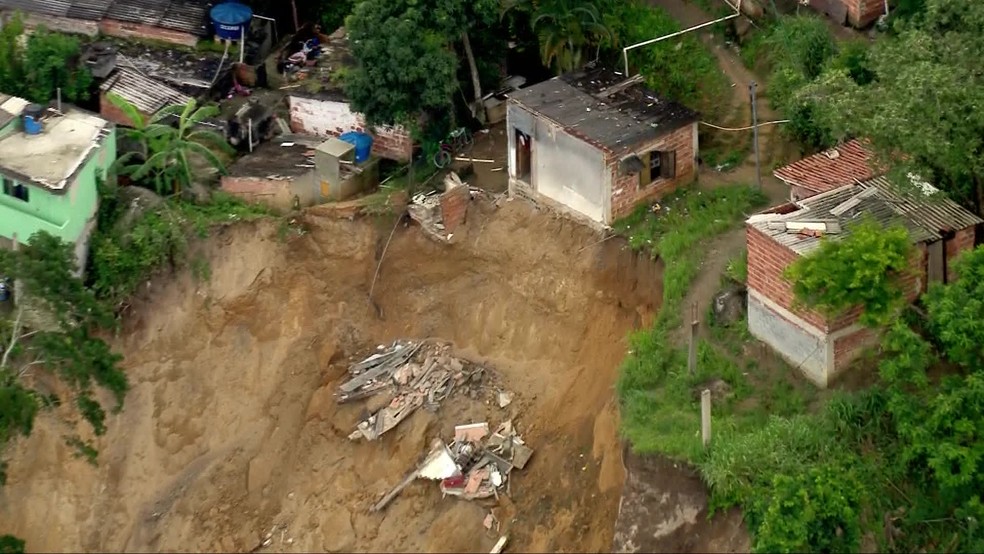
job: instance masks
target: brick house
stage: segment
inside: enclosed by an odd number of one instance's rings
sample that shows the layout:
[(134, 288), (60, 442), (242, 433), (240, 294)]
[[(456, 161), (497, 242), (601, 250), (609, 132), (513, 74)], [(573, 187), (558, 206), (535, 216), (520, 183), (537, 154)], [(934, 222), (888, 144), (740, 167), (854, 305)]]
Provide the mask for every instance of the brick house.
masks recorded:
[(631, 212), (636, 205), (658, 198), (696, 179), (698, 146), (697, 113), (681, 105), (662, 99), (644, 87), (640, 77), (625, 79), (610, 70), (600, 68), (559, 76), (508, 95), (507, 114), (509, 194), (517, 194), (560, 210), (595, 226), (606, 226)]
[(839, 24), (851, 26), (858, 29), (866, 28), (886, 13), (886, 0), (807, 0), (808, 5), (817, 11), (826, 15)]
[(853, 223), (867, 215), (884, 226), (902, 224), (917, 247), (912, 264), (914, 269), (905, 284), (911, 302), (926, 290), (927, 282), (946, 282), (956, 277), (947, 269), (958, 255), (974, 247), (976, 227), (984, 221), (951, 200), (935, 196), (939, 192), (927, 184), (922, 185), (922, 193), (902, 194), (883, 176), (862, 183), (850, 184), (756, 214), (747, 220), (748, 282), (748, 325), (751, 333), (768, 345), (820, 387), (825, 387), (844, 370), (861, 350), (877, 337), (877, 333), (859, 325), (860, 307), (836, 317), (827, 317), (815, 311), (794, 304), (792, 285), (783, 277), (783, 271), (800, 256), (807, 255), (819, 247), (822, 237), (836, 240), (849, 234)]
[(874, 155), (860, 140), (851, 140), (828, 150), (806, 157), (774, 171), (774, 176), (786, 184), (790, 186), (790, 201), (794, 202), (859, 181), (865, 181), (884, 174), (885, 170), (875, 170)]
[(187, 46), (195, 46), (198, 40), (209, 35), (207, 11), (211, 4), (208, 0), (0, 0), (0, 17), (18, 11), (24, 14), (26, 24), (30, 26), (43, 25), (56, 31), (93, 36), (100, 34), (124, 38), (152, 39)]

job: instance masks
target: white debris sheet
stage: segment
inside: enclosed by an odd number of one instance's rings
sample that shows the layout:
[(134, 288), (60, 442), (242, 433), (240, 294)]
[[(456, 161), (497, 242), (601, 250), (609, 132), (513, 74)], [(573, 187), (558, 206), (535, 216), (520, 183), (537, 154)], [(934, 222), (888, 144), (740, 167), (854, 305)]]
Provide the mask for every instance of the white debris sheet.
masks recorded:
[(485, 374), (485, 368), (450, 355), (451, 345), (430, 341), (418, 342), (397, 340), (389, 348), (379, 347), (379, 351), (350, 367), (349, 372), (353, 377), (339, 387), (337, 398), (340, 403), (363, 399), (383, 393), (391, 396), (388, 404), (359, 423), (356, 429), (348, 437), (352, 440), (364, 439), (372, 441), (391, 430), (421, 407), (434, 411), (438, 410), (441, 402), (458, 390), (466, 390), (474, 396), (476, 386), (480, 384)]

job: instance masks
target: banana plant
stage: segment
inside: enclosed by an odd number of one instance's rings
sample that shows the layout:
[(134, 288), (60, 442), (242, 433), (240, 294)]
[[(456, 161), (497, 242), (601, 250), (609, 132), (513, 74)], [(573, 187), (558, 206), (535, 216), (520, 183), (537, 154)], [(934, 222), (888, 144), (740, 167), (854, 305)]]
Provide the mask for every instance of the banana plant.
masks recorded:
[[(225, 167), (218, 154), (235, 152), (220, 132), (202, 128), (201, 123), (219, 114), (217, 106), (199, 106), (193, 98), (187, 103), (167, 106), (151, 116), (145, 116), (131, 103), (118, 95), (110, 94), (108, 100), (123, 112), (134, 127), (123, 130), (124, 136), (139, 144), (139, 150), (127, 153), (117, 159), (112, 168), (119, 175), (127, 176), (133, 181), (152, 186), (159, 194), (166, 195), (179, 193), (193, 182), (193, 161), (203, 161), (224, 175)], [(169, 123), (176, 118), (176, 126)]]

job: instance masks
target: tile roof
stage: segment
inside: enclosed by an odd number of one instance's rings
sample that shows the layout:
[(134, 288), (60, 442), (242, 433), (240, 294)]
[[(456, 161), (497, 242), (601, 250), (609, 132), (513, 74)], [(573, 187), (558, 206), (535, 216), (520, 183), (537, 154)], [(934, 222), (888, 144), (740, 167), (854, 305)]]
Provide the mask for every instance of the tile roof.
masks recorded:
[(117, 94), (131, 103), (144, 114), (151, 115), (168, 105), (185, 104), (190, 101), (191, 97), (160, 82), (146, 77), (133, 70), (125, 68), (119, 68), (105, 82), (100, 85), (100, 91)]
[[(824, 235), (836, 240), (849, 235), (852, 226), (867, 215), (885, 227), (897, 224), (906, 227), (914, 243), (929, 242), (942, 238), (942, 234), (978, 225), (984, 221), (927, 184), (921, 184), (923, 193), (912, 191), (903, 192), (882, 176), (860, 183), (847, 185), (795, 202), (792, 211), (775, 208), (749, 218), (746, 223), (799, 254), (807, 254), (819, 246)], [(799, 231), (803, 228), (817, 232)]]
[(871, 168), (873, 153), (858, 140), (851, 140), (827, 151), (815, 154), (799, 160), (776, 170), (773, 174), (780, 180), (816, 193), (825, 192), (847, 184), (853, 184), (855, 180), (864, 181), (884, 172), (876, 172)]
[(605, 68), (595, 68), (559, 76), (509, 94), (508, 98), (520, 104), (529, 110), (549, 118), (573, 134), (585, 138), (617, 153), (629, 150), (638, 144), (651, 140), (697, 120), (697, 113), (677, 103), (660, 98), (635, 79), (627, 80), (621, 75)]

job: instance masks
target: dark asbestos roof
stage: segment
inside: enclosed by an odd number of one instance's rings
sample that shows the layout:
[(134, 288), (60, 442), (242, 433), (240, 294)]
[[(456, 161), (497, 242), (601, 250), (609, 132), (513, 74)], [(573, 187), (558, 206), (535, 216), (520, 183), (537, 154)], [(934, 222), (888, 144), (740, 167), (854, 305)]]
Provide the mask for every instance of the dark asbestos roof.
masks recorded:
[(313, 160), (314, 150), (326, 139), (302, 135), (289, 135), (278, 136), (274, 140), (260, 144), (250, 153), (243, 156), (228, 168), (228, 175), (236, 177), (250, 177), (260, 179), (292, 179), (313, 171)]
[(559, 76), (510, 94), (509, 98), (531, 111), (550, 119), (571, 133), (617, 153), (633, 148), (637, 144), (649, 141), (697, 120), (699, 116), (696, 112), (680, 104), (658, 97), (656, 93), (646, 88), (638, 78), (627, 81), (623, 76), (605, 68), (595, 68)]
[(57, 17), (66, 17), (72, 2), (69, 0), (0, 0), (0, 9), (13, 10), (17, 10), (37, 15)]
[[(847, 185), (750, 217), (747, 223), (797, 253), (806, 254), (818, 247), (823, 236), (835, 239), (849, 235), (853, 224), (869, 217), (884, 227), (900, 224), (907, 229), (914, 244), (941, 239), (943, 234), (975, 226), (984, 221), (945, 196), (936, 189), (925, 183), (916, 183), (911, 191), (902, 192), (884, 177), (878, 177), (862, 183)], [(803, 224), (815, 225), (824, 229), (815, 234), (802, 234), (797, 228)]]
[(0, 9), (17, 10), (41, 16), (65, 17), (73, 19), (96, 21), (108, 18), (124, 22), (137, 23), (202, 36), (208, 36), (207, 18), (208, 10), (212, 4), (207, 0), (0, 0)]
[(208, 35), (206, 17), (210, 4), (203, 0), (115, 0), (109, 8), (104, 17), (125, 22), (136, 23), (204, 36)]

